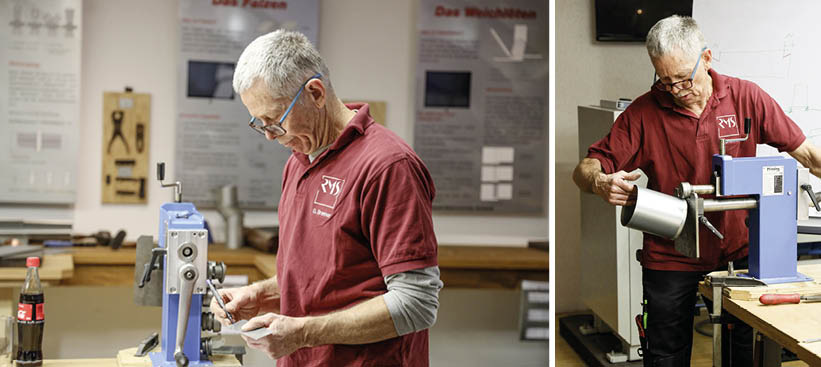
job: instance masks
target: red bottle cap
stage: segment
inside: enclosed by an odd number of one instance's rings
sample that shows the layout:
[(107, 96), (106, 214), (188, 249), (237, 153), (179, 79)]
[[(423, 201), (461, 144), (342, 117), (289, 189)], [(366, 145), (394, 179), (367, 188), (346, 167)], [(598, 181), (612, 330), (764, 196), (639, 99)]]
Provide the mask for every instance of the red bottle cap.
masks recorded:
[(40, 265), (40, 258), (38, 257), (28, 257), (26, 261), (26, 266), (29, 267), (39, 267)]

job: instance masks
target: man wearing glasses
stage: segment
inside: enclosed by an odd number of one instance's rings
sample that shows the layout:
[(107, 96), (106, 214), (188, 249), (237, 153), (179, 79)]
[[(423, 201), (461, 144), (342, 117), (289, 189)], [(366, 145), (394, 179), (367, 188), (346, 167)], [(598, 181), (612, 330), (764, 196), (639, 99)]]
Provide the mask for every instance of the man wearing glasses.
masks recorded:
[[(244, 338), (249, 346), (258, 349), (279, 360), (277, 366), (373, 365), (384, 366), (428, 366), (428, 328), (435, 322), (441, 286), (431, 212), (435, 190), (429, 172), (413, 150), (395, 134), (373, 121), (365, 104), (345, 105), (335, 95), (325, 63), (306, 37), (299, 33), (279, 30), (259, 37), (246, 47), (238, 61), (233, 82), (234, 88), (251, 115), (249, 125), (254, 131), (291, 149), (292, 153), (284, 169), (279, 210), (279, 247), (277, 255), (277, 275), (270, 279), (240, 288), (222, 290), (221, 295), (233, 320), (249, 320), (242, 330), (268, 328), (272, 334), (260, 339)], [(225, 325), (227, 314), (212, 300), (210, 308)]]
[[(635, 100), (616, 120), (609, 134), (589, 148), (587, 157), (580, 162), (573, 174), (574, 181), (583, 191), (597, 194), (610, 204), (625, 205), (639, 173), (627, 173), (639, 168), (648, 176), (648, 188), (671, 195), (679, 182), (710, 183), (712, 174), (711, 155), (719, 153), (718, 138), (744, 137), (743, 127), (738, 123), (748, 117), (752, 119), (750, 138), (744, 142), (728, 143), (726, 153), (735, 157), (755, 156), (757, 144), (768, 144), (788, 153), (817, 176), (821, 176), (821, 151), (814, 147), (772, 98), (752, 82), (719, 74), (710, 68), (712, 56), (695, 21), (690, 17), (671, 16), (660, 21), (650, 29), (646, 43), (647, 50), (658, 77), (649, 91)], [(701, 258), (689, 258), (677, 252), (671, 241), (645, 233), (640, 259), (643, 269), (643, 293), (646, 306), (646, 348), (643, 355), (645, 366), (689, 366), (692, 343), (693, 323), (698, 281), (707, 273), (726, 266), (729, 261), (747, 259), (746, 211), (707, 212), (708, 219), (725, 235), (724, 241), (712, 235), (701, 235)], [(737, 323), (732, 333), (732, 366), (752, 366), (752, 333), (748, 326)]]

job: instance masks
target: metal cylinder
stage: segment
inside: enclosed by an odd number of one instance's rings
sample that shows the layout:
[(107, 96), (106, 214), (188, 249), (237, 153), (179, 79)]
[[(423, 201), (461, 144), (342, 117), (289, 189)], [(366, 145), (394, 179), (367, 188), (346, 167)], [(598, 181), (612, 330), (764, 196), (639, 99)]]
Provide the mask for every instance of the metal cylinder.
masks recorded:
[(239, 249), (243, 244), (243, 213), (239, 207), (237, 185), (224, 185), (218, 192), (218, 204), (217, 209), (223, 217), (225, 221), (226, 237), (226, 246), (230, 249)]
[(672, 240), (678, 237), (682, 233), (687, 216), (687, 201), (649, 189), (635, 186), (630, 200), (634, 200), (634, 204), (622, 207), (621, 224), (627, 227), (649, 233)]
[(225, 185), (220, 188), (219, 202), (219, 206), (226, 207), (233, 207), (238, 206), (238, 195), (237, 186), (232, 184), (228, 184), (230, 185)]
[(704, 199), (703, 204), (703, 212), (711, 212), (746, 209), (753, 209), (757, 207), (757, 200), (750, 198), (742, 198), (738, 199)]

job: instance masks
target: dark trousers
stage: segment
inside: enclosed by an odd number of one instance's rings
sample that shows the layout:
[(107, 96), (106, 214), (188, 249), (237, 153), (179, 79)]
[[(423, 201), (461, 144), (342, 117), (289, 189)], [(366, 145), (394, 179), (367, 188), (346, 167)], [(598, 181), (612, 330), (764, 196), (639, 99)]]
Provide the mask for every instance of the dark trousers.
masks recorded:
[[(643, 294), (646, 301), (647, 323), (646, 331), (647, 347), (643, 354), (644, 366), (660, 366), (667, 367), (690, 366), (693, 337), (693, 328), (698, 282), (702, 280), (705, 272), (664, 271), (652, 270), (643, 268)], [(730, 319), (731, 330), (723, 332), (730, 335), (732, 366), (752, 366), (752, 328), (737, 320)], [(722, 312), (725, 319), (729, 314)], [(710, 303), (707, 310), (712, 310)]]

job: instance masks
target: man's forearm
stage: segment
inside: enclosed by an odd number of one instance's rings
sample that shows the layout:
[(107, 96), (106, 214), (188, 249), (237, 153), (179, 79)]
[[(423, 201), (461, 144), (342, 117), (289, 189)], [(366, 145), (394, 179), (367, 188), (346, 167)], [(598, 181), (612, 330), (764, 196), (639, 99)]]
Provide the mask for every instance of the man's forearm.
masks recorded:
[(817, 147), (807, 140), (805, 140), (797, 149), (788, 153), (805, 167), (809, 169), (811, 173), (817, 177), (821, 177), (821, 150)]
[(305, 343), (309, 346), (316, 346), (330, 344), (363, 344), (376, 342), (398, 336), (383, 297), (381, 295), (344, 310), (321, 316), (307, 318), (304, 325)]
[(573, 173), (573, 179), (576, 184), (583, 192), (594, 193), (596, 178), (603, 173), (600, 162), (596, 159), (590, 158), (584, 158), (577, 166)]

